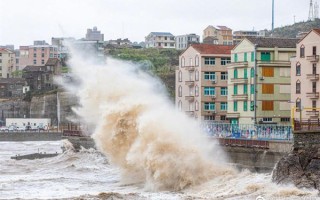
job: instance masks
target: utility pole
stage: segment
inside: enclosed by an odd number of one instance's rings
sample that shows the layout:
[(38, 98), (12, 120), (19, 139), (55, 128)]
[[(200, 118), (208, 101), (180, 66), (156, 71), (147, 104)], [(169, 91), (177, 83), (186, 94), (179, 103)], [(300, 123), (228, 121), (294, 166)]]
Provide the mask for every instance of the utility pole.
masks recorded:
[(314, 17), (313, 4), (312, 0), (310, 0), (310, 4), (309, 11), (308, 21), (313, 21), (314, 19)]
[(272, 34), (274, 30), (274, 0), (272, 0)]

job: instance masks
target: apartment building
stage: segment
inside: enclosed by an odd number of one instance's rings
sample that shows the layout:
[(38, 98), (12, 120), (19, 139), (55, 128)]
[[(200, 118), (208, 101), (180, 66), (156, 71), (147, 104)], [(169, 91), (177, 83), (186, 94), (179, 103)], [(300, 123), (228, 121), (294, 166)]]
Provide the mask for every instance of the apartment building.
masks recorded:
[(103, 42), (104, 40), (104, 34), (102, 34), (100, 30), (99, 32), (97, 29), (97, 27), (93, 27), (93, 29), (87, 29), (87, 34), (86, 32), (85, 40), (90, 41), (98, 41)]
[(293, 118), (300, 119), (298, 118), (307, 119), (319, 119), (319, 113), (320, 108), (319, 93), (320, 89), (319, 74), (320, 71), (319, 66), (320, 39), (320, 29), (314, 29), (309, 32), (298, 42), (296, 47), (297, 55), (296, 57), (292, 59), (291, 66), (292, 70), (291, 71), (291, 103), (292, 101), (291, 107), (293, 110)]
[(215, 27), (211, 25), (208, 26), (208, 27), (203, 30), (203, 43), (212, 44), (232, 45), (233, 45), (233, 40), (232, 29), (229, 28), (225, 26), (219, 26)]
[(259, 31), (253, 31), (255, 30), (251, 31), (242, 30), (238, 31), (234, 31), (233, 34), (233, 44), (236, 45), (240, 43), (242, 39), (243, 40), (246, 37), (265, 37), (266, 31), (263, 30)]
[(15, 52), (5, 48), (0, 48), (0, 77), (3, 78), (9, 78), (13, 77), (13, 72), (16, 71), (15, 62), (16, 62), (15, 57)]
[(187, 34), (185, 35), (180, 35), (175, 37), (176, 43), (175, 45), (177, 50), (183, 50), (187, 48), (190, 44), (199, 43), (200, 43), (200, 36), (195, 34)]
[(175, 36), (168, 32), (152, 32), (147, 36), (146, 35), (145, 40), (146, 48), (175, 48)]
[(273, 124), (290, 125), (290, 95), (290, 70), (291, 66), (290, 62), (290, 58), (295, 56), (297, 39), (270, 38), (252, 37), (247, 37), (240, 42), (231, 52), (231, 63), (228, 67), (228, 112), (227, 117), (231, 123), (250, 124), (262, 123)]
[(231, 62), (230, 53), (233, 46), (227, 45), (194, 44), (193, 44), (192, 43), (179, 57), (179, 66), (176, 71), (176, 98), (175, 100), (176, 106), (179, 110), (184, 112), (191, 117), (200, 120), (221, 121), (226, 123), (227, 106), (228, 108), (227, 98), (228, 90), (227, 85), (228, 75), (226, 66)]

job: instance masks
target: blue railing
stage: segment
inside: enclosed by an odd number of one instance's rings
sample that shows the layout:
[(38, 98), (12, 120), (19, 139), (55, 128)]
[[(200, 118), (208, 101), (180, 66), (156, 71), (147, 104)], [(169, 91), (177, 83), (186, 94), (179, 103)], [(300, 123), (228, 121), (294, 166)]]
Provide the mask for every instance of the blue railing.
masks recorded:
[(223, 138), (232, 138), (243, 139), (266, 140), (293, 140), (292, 127), (290, 126), (271, 125), (263, 124), (259, 124), (255, 125), (249, 124), (229, 124), (210, 122), (203, 122), (202, 125), (203, 130), (210, 136), (214, 137)]

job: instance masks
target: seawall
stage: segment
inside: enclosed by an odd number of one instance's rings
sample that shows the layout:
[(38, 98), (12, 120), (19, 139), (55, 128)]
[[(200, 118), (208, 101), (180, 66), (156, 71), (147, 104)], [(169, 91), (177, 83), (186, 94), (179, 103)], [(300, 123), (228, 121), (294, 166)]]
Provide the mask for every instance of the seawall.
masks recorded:
[(62, 138), (62, 133), (60, 132), (4, 132), (0, 133), (0, 141), (54, 141), (61, 140)]

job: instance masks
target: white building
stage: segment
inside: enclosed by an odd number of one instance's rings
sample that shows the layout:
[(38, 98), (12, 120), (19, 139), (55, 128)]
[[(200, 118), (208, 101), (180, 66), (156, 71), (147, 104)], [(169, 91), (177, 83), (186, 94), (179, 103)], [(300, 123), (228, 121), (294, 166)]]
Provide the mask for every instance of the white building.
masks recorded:
[(175, 36), (168, 32), (152, 32), (147, 36), (145, 38), (146, 48), (175, 48)]
[(200, 43), (200, 36), (195, 34), (185, 34), (187, 35), (182, 35), (176, 36), (175, 41), (176, 39), (176, 49), (179, 50), (183, 50), (187, 48), (189, 48), (187, 47), (191, 44), (197, 43)]

